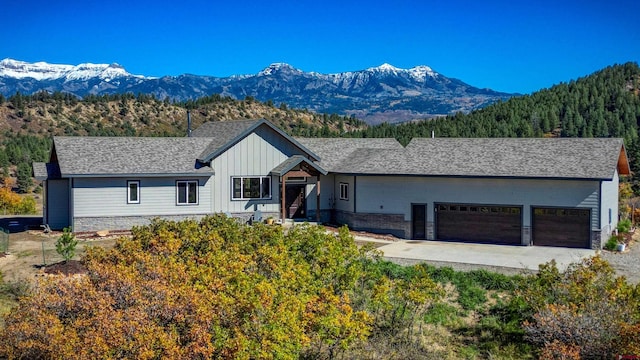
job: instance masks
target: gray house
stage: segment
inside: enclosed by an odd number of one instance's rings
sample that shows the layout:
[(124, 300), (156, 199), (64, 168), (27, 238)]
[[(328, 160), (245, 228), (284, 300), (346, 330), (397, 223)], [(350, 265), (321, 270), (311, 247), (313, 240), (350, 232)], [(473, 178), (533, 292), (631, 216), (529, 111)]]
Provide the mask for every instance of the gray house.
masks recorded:
[[(284, 186), (286, 193), (294, 199), (305, 198), (301, 196), (300, 179), (315, 184), (317, 176), (327, 173), (314, 163), (319, 157), (264, 119), (245, 121), (219, 122), (206, 124), (193, 132), (192, 137), (174, 138), (92, 137), (54, 137), (49, 163), (34, 163), (34, 174), (37, 180), (44, 180), (44, 198), (43, 221), (53, 229), (71, 226), (75, 232), (93, 231), (101, 229), (128, 229), (135, 225), (147, 224), (154, 217), (173, 219), (196, 218), (219, 212), (248, 218), (257, 212), (279, 218), (281, 213), (280, 178), (286, 179), (290, 176), (290, 186)], [(296, 211), (306, 217), (306, 207), (296, 206)], [(283, 208), (295, 207), (295, 200), (290, 200)]]
[[(629, 175), (629, 165), (622, 139), (579, 139), (511, 138), (505, 139), (417, 138), (404, 149), (380, 148), (375, 150), (337, 146), (346, 139), (297, 139), (323, 159), (318, 164), (328, 171), (328, 175), (321, 177), (322, 183), (334, 183), (335, 196), (329, 205), (336, 223), (348, 224), (351, 228), (394, 234), (404, 238), (480, 242), (519, 245), (540, 245), (591, 248), (600, 248), (618, 223), (618, 175)], [(338, 162), (331, 158), (337, 148), (342, 148)]]
[(405, 149), (395, 139), (295, 139), (265, 120), (208, 122), (185, 138), (55, 137), (49, 163), (34, 163), (35, 178), (45, 181), (44, 222), (55, 228), (70, 226), (77, 232), (107, 229), (127, 229), (134, 225), (147, 224), (153, 216), (171, 219), (196, 218), (217, 212), (247, 219), (257, 214), (282, 219), (306, 219), (345, 224), (354, 229), (393, 234), (407, 239), (446, 240), (522, 245), (535, 245), (600, 248), (618, 222), (618, 175), (629, 175), (629, 167), (622, 139), (414, 139)]

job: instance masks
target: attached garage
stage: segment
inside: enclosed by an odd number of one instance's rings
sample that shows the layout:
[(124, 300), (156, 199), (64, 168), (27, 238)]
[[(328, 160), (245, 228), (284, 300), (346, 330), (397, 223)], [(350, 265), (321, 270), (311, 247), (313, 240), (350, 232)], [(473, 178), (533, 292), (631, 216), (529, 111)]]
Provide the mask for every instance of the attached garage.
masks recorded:
[(517, 245), (521, 245), (522, 227), (522, 208), (518, 206), (508, 206), (465, 204), (435, 204), (436, 240), (449, 240), (473, 242)]
[(577, 248), (591, 248), (590, 239), (590, 233), (591, 213), (590, 209), (568, 208), (553, 208), (533, 207), (533, 223), (532, 227), (533, 233), (533, 245), (540, 246), (553, 246)]

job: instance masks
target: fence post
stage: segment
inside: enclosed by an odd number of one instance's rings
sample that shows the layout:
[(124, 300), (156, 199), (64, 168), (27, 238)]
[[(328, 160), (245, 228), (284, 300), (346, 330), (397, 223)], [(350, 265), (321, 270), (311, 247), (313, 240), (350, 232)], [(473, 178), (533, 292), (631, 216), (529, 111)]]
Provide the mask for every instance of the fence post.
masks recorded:
[(9, 233), (9, 231), (1, 227), (0, 228), (0, 253), (8, 253)]

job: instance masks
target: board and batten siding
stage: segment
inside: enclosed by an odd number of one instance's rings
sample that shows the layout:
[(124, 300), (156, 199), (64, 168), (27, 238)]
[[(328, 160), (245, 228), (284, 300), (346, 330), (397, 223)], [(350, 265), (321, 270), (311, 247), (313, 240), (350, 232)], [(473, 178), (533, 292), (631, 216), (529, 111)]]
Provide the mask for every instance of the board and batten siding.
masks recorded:
[(523, 227), (531, 226), (531, 207), (539, 206), (572, 208), (577, 207), (592, 209), (592, 229), (599, 230), (600, 217), (599, 206), (600, 181), (557, 180), (457, 178), (414, 177), (398, 176), (357, 176), (357, 190), (356, 208), (359, 213), (403, 214), (406, 221), (411, 221), (411, 203), (427, 204), (427, 221), (434, 222), (434, 203), (443, 203), (482, 204), (523, 206)]
[[(603, 231), (606, 235), (610, 235), (612, 230), (616, 228), (618, 223), (618, 207), (619, 185), (619, 177), (616, 169), (612, 181), (601, 181), (601, 206), (602, 210), (600, 226)], [(609, 220), (609, 211), (611, 211), (611, 223)]]
[(215, 172), (212, 196), (213, 212), (248, 213), (258, 210), (265, 212), (273, 212), (278, 213), (280, 209), (279, 186), (279, 177), (271, 176), (271, 199), (237, 200), (232, 200), (232, 193), (231, 178), (236, 176), (253, 177), (267, 176), (275, 167), (293, 155), (305, 155), (302, 151), (266, 125), (260, 127), (211, 161), (211, 166)]
[[(182, 215), (199, 214), (207, 214), (212, 212), (211, 199), (212, 180), (208, 177), (193, 177), (141, 178), (130, 177), (132, 178), (73, 178), (73, 208), (75, 217), (143, 216)], [(177, 180), (197, 180), (199, 184), (198, 189), (198, 205), (177, 205), (177, 193), (176, 184)], [(140, 181), (140, 202), (136, 204), (127, 204), (127, 180), (135, 180)]]
[[(337, 196), (334, 187), (334, 179), (335, 175), (332, 174), (328, 175), (320, 175), (320, 210), (331, 210), (335, 201), (335, 196)], [(317, 200), (316, 185), (317, 179), (314, 177), (306, 180), (306, 205), (308, 211), (315, 211)]]

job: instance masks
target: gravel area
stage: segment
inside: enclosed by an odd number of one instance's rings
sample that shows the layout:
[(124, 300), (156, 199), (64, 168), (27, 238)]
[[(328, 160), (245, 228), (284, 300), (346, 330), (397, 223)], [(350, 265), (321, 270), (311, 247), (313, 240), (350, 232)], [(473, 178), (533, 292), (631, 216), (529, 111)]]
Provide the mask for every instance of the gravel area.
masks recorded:
[(616, 271), (617, 275), (625, 276), (630, 283), (639, 284), (640, 280), (640, 231), (636, 231), (632, 238), (632, 240), (623, 252), (611, 251), (602, 250), (601, 254), (602, 258), (608, 261)]

